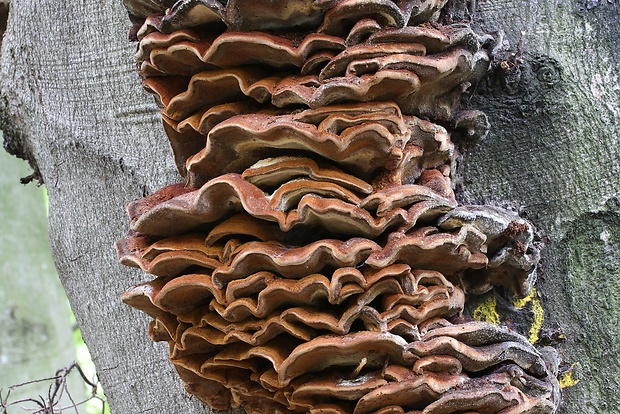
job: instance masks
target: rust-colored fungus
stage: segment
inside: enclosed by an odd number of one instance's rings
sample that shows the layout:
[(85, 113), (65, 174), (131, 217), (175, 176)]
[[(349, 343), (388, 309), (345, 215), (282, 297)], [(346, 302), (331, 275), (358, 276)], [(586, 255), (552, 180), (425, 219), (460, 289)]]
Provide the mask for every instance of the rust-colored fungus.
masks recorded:
[(170, 186), (128, 205), (132, 231), (116, 245), (121, 262), (157, 276), (154, 280), (128, 289), (122, 300), (152, 316), (149, 332), (153, 340), (169, 342), (170, 358), (190, 392), (215, 409), (243, 406), (248, 413), (426, 413), (554, 413), (559, 402), (557, 380), (537, 349), (518, 333), (488, 323), (467, 321), (461, 316), (466, 295), (483, 293), (498, 285), (514, 297), (528, 294), (534, 282), (539, 255), (531, 224), (508, 211), (488, 206), (458, 206), (452, 188), (455, 152), (448, 128), (487, 124), (484, 113), (458, 110), (459, 96), (488, 69), (489, 57), (470, 28), (463, 24), (442, 25), (437, 21), (447, 0), (297, 0), (291, 1), (125, 0), (139, 45), (137, 59), (144, 85), (157, 99), (179, 171), (187, 183)]

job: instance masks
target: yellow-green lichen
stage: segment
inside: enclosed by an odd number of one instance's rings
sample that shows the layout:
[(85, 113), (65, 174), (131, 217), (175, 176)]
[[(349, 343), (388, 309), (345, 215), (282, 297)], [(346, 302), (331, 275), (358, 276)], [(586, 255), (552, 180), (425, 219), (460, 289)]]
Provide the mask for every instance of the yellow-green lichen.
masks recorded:
[(531, 310), (533, 314), (533, 321), (530, 327), (529, 336), (529, 342), (533, 344), (539, 341), (539, 334), (542, 328), (544, 321), (544, 310), (535, 288), (533, 288), (528, 296), (514, 300), (513, 305), (515, 308), (520, 309), (526, 306), (526, 304), (531, 302)]
[(497, 310), (497, 304), (495, 296), (493, 294), (489, 294), (485, 300), (474, 310), (473, 317), (477, 320), (495, 324), (498, 325), (500, 324), (500, 316)]
[(575, 367), (579, 366), (579, 363), (575, 363), (573, 364), (572, 364), (568, 371), (567, 371), (560, 375), (558, 379), (561, 387), (564, 388), (571, 387), (576, 385), (581, 381), (573, 376)]

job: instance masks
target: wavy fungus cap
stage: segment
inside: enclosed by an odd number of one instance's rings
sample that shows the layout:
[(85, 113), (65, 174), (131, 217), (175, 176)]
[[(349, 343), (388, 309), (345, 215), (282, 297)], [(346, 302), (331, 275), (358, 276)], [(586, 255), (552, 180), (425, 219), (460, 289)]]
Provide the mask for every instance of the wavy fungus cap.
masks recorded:
[(225, 1), (209, 0), (122, 0), (130, 14), (138, 18), (146, 18), (152, 15), (163, 15), (157, 29), (169, 32), (189, 27), (210, 24), (219, 20), (233, 30), (281, 30), (303, 28), (317, 28), (320, 24), (319, 32), (341, 32), (354, 25), (364, 17), (375, 19), (389, 26), (398, 27), (436, 20), (447, 0), (320, 0), (277, 0), (259, 1), (237, 0)]
[(170, 345), (170, 358), (189, 392), (216, 410), (242, 406), (249, 414), (298, 413), (347, 414), (554, 413), (559, 401), (557, 380), (538, 350), (520, 334), (492, 324), (469, 321), (462, 315), (466, 297), (500, 287), (510, 296), (526, 295), (534, 282), (540, 250), (531, 224), (511, 212), (488, 206), (458, 206), (451, 184), (457, 153), (449, 132), (456, 126), (487, 126), (485, 114), (458, 109), (460, 96), (487, 70), (490, 58), (468, 26), (437, 23), (446, 0), (296, 0), (292, 1), (124, 0), (136, 27), (138, 68), (145, 89), (156, 98), (179, 172), (187, 183), (165, 187), (129, 205), (130, 233), (116, 245), (121, 262), (156, 276), (154, 280), (127, 289), (122, 300), (152, 316), (148, 335)]

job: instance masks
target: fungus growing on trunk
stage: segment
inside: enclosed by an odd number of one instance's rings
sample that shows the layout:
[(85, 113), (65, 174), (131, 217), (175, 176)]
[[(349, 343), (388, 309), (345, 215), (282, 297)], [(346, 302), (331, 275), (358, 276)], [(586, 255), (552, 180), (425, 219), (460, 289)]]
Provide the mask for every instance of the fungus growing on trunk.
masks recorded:
[(503, 327), (466, 320), (462, 315), (466, 295), (483, 293), (499, 285), (512, 296), (526, 296), (534, 282), (539, 253), (531, 224), (506, 210), (483, 206), (458, 206), (451, 186), (455, 155), (449, 125), (487, 124), (483, 113), (458, 111), (459, 96), (488, 69), (489, 57), (470, 28), (463, 24), (443, 25), (437, 21), (446, 1), (337, 0), (308, 1), (125, 0), (139, 43), (137, 61), (145, 89), (157, 98), (179, 172), (187, 185), (172, 185), (128, 205), (131, 232), (116, 245), (121, 262), (157, 276), (154, 280), (128, 289), (122, 300), (152, 316), (149, 332), (153, 340), (170, 343), (170, 358), (189, 391), (214, 409), (242, 406), (249, 413), (553, 413), (559, 403), (557, 380), (537, 349), (522, 336)]

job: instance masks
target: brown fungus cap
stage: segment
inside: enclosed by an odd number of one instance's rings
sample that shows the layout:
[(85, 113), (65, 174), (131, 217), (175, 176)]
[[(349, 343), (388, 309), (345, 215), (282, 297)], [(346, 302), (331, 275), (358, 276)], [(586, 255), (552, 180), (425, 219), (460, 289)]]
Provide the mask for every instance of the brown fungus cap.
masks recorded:
[(187, 183), (168, 186), (129, 204), (130, 233), (116, 245), (121, 262), (156, 276), (153, 280), (127, 289), (122, 300), (152, 316), (150, 338), (170, 344), (170, 359), (188, 391), (215, 410), (241, 406), (250, 414), (343, 414), (554, 413), (559, 403), (558, 383), (542, 354), (519, 333), (484, 322), (466, 322), (462, 314), (467, 296), (501, 286), (509, 296), (526, 296), (534, 282), (540, 253), (533, 226), (510, 211), (488, 206), (457, 206), (452, 180), (457, 153), (449, 135), (452, 129), (487, 125), (485, 115), (471, 110), (476, 122), (457, 110), (461, 95), (488, 70), (489, 57), (468, 25), (442, 25), (438, 22), (446, 0), (297, 0), (291, 1), (125, 0), (139, 44), (136, 57), (144, 88), (156, 98), (179, 171)]
[(205, 0), (123, 0), (125, 6), (132, 15), (138, 18), (146, 18), (154, 14), (162, 15), (157, 29), (170, 32), (189, 27), (211, 24), (219, 20), (234, 30), (283, 30), (304, 27), (315, 28), (320, 25), (319, 32), (341, 32), (350, 28), (361, 18), (371, 18), (389, 26), (399, 27), (436, 20), (446, 0), (421, 1), (417, 0), (294, 0), (281, 0), (260, 2), (244, 0), (231, 0), (225, 1)]
[[(383, 29), (372, 33), (371, 40), (345, 48), (346, 41), (336, 36), (318, 33), (305, 34), (299, 39), (292, 39), (275, 34), (260, 32), (202, 32), (187, 28), (167, 35), (156, 30), (144, 35), (138, 55), (142, 74), (145, 78), (145, 88), (155, 93), (163, 108), (164, 121), (182, 174), (186, 174), (184, 163), (206, 142), (209, 131), (220, 122), (233, 115), (284, 110), (291, 105), (318, 108), (345, 104), (383, 101), (396, 103), (404, 113), (421, 115), (445, 121), (450, 119), (462, 91), (488, 67), (486, 52), (478, 50), (478, 44), (471, 30), (461, 27), (450, 27), (443, 32), (438, 29), (406, 27), (401, 29)], [(222, 111), (213, 112), (219, 105), (231, 115), (218, 115)]]

